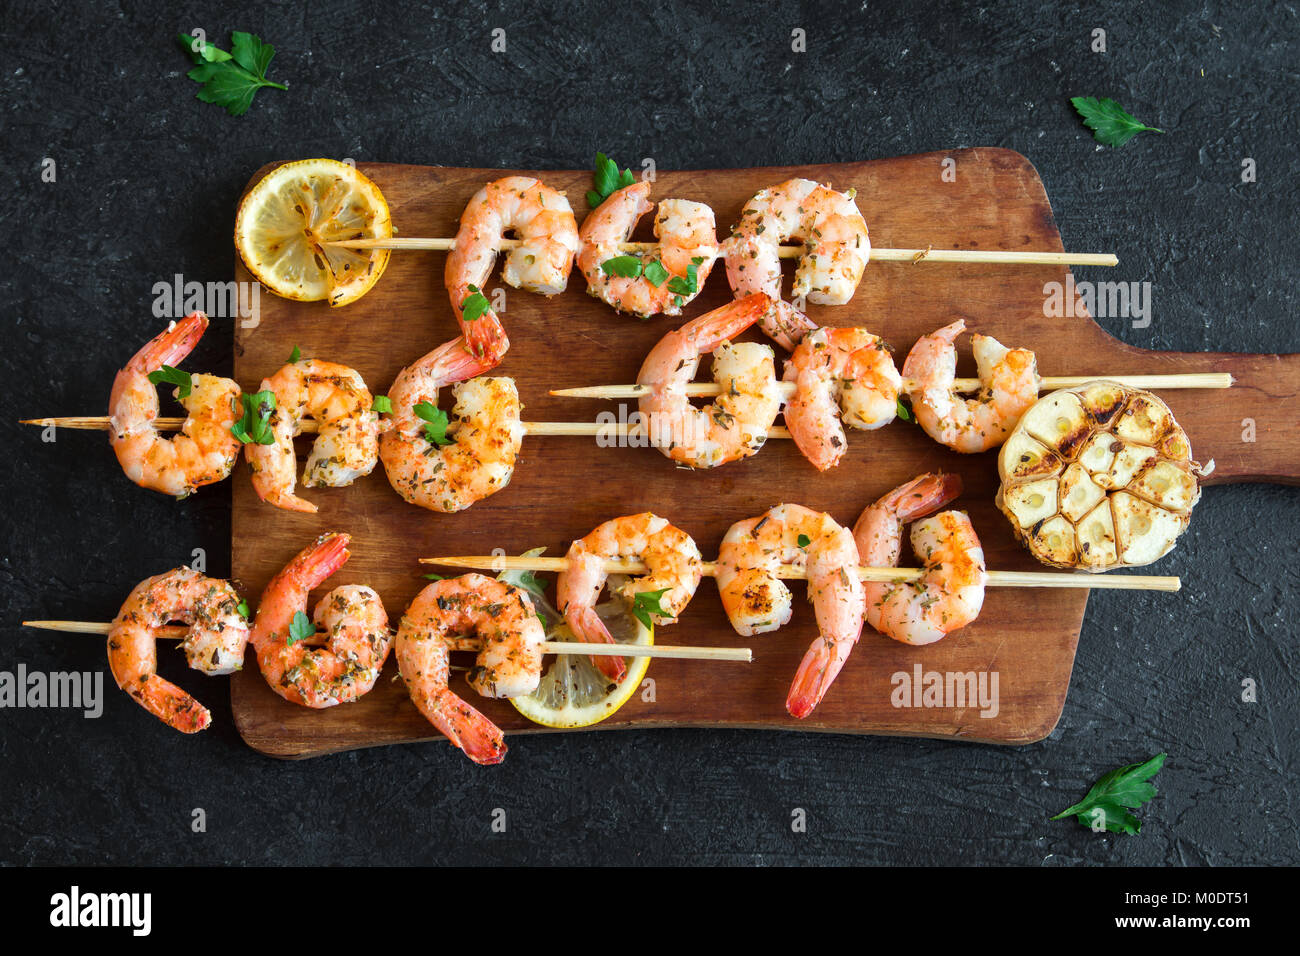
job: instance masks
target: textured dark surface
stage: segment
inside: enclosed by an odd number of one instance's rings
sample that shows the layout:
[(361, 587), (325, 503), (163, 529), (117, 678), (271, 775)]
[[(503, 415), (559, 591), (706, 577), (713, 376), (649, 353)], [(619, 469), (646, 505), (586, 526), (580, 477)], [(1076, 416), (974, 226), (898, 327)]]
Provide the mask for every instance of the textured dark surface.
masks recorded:
[[(1009, 146), (1031, 157), (1046, 183), (1067, 249), (1117, 252), (1115, 279), (1154, 282), (1154, 321), (1146, 330), (1104, 322), (1119, 337), (1147, 347), (1274, 352), (1300, 349), (1295, 228), (1300, 206), (1298, 16), (1292, 6), (1118, 3), (1082, 6), (873, 4), (817, 9), (811, 4), (655, 4), (643, 9), (594, 3), (526, 12), (517, 4), (401, 5), (322, 3), (95, 6), (8, 3), (0, 36), (0, 187), (9, 266), (1, 275), (5, 532), (0, 560), (0, 669), (86, 670), (104, 667), (99, 639), (23, 631), (12, 624), (28, 616), (108, 620), (134, 582), (206, 549), (210, 573), (228, 573), (229, 487), (216, 487), (178, 504), (127, 485), (101, 435), (63, 433), (52, 446), (18, 417), (99, 412), (117, 366), (155, 327), (152, 286), (176, 273), (204, 281), (230, 278), (233, 204), (250, 172), (271, 159), (324, 155), (415, 163), (538, 168), (586, 167), (596, 149), (673, 168), (828, 162), (978, 145)], [(188, 683), (212, 707), (217, 726), (196, 739), (171, 733), (106, 683), (104, 717), (90, 721), (69, 710), (0, 710), (0, 862), (601, 862), (1157, 864), (1297, 863), (1298, 657), (1293, 629), (1300, 513), (1294, 488), (1240, 486), (1208, 490), (1188, 534), (1157, 571), (1184, 576), (1181, 597), (1099, 592), (1091, 598), (1066, 711), (1050, 740), (1024, 749), (796, 734), (665, 732), (520, 738), (502, 767), (478, 769), (443, 746), (380, 749), (291, 764), (258, 757), (236, 737), (222, 679)], [(271, 72), (290, 92), (264, 91), (240, 120), (196, 100), (173, 34), (201, 25), (223, 47), (230, 27), (256, 32), (279, 49)], [(1171, 754), (1139, 838), (1103, 836), (1046, 817), (1077, 799), (1101, 772), (1164, 749)], [(1099, 149), (1069, 107), (1069, 95), (1109, 95), (1166, 136), (1144, 135), (1118, 150)], [(218, 322), (190, 367), (229, 371), (229, 322)], [(506, 28), (507, 54), (489, 52), (492, 28)], [(808, 53), (790, 52), (791, 29), (807, 30)], [(1240, 702), (1242, 679), (1258, 681), (1259, 702)], [(1089, 52), (1092, 29), (1106, 29), (1108, 52)], [(1258, 183), (1241, 183), (1243, 158), (1257, 161)], [(191, 810), (206, 809), (207, 833), (191, 833)], [(791, 833), (793, 809), (807, 810), (807, 833)], [(507, 833), (491, 832), (493, 808), (507, 811)], [(57, 161), (57, 182), (40, 181), (43, 158)]]

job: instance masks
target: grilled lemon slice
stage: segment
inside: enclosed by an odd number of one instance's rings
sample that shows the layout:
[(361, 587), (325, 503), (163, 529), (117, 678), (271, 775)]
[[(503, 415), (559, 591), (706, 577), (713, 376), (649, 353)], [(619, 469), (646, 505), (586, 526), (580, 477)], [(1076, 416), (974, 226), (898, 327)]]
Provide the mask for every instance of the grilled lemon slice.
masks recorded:
[(1192, 508), (1200, 498), (1200, 479), (1208, 472), (1192, 459), (1189, 440), (1163, 401), (1151, 393), (1112, 382), (1098, 381), (1046, 395), (1027, 411), (1000, 451), (998, 506), (1009, 519), (1017, 536), (1034, 556), (1049, 566), (1093, 572), (1150, 564), (1167, 553), (1188, 524)]
[(378, 187), (352, 165), (329, 159), (311, 159), (283, 164), (273, 170), (251, 188), (240, 203), (235, 226), (235, 245), (246, 267), (267, 289), (285, 298), (301, 301), (328, 300), (332, 307), (347, 305), (366, 293), (380, 278), (389, 261), (389, 250), (356, 250), (327, 245), (336, 240), (391, 238), (393, 231), (388, 205)]
[[(543, 673), (539, 687), (531, 696), (511, 698), (511, 702), (520, 713), (534, 722), (548, 727), (568, 729), (591, 726), (611, 716), (635, 694), (647, 671), (650, 661), (649, 657), (625, 658), (629, 667), (621, 681), (613, 683), (593, 666), (589, 655), (556, 656), (548, 669)], [(615, 600), (598, 606), (596, 610), (617, 643), (653, 645), (653, 628), (645, 626), (631, 614), (625, 601)], [(567, 625), (561, 624), (548, 635), (549, 640), (570, 641), (575, 639)]]

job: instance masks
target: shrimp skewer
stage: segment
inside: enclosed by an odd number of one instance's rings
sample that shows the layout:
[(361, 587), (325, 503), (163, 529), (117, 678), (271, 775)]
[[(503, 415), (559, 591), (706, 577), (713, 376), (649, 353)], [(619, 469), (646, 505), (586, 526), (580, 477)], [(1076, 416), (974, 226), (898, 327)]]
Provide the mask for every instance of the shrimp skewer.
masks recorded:
[(806, 335), (785, 365), (783, 380), (796, 388), (784, 410), (784, 420), (798, 448), (820, 472), (837, 465), (848, 447), (843, 423), (862, 430), (873, 430), (889, 423), (896, 417), (901, 379), (884, 340), (862, 328), (818, 328)]
[[(701, 578), (701, 554), (690, 536), (660, 517), (649, 512), (607, 520), (584, 538), (573, 541), (557, 583), (557, 603), (571, 629), (582, 642), (613, 644), (614, 640), (594, 608), (607, 582), (606, 560), (633, 557), (645, 560), (646, 575), (625, 581), (614, 592), (629, 603), (644, 602), (655, 624), (674, 623), (694, 595)], [(601, 656), (592, 658), (593, 665), (613, 681), (620, 681), (627, 670), (620, 657)]]
[(762, 320), (763, 331), (785, 349), (791, 350), (817, 325), (790, 303), (781, 299), (780, 242), (793, 237), (805, 243), (792, 286), (793, 296), (815, 303), (839, 305), (851, 300), (871, 253), (867, 226), (854, 201), (854, 192), (841, 193), (810, 180), (793, 179), (760, 191), (746, 204), (730, 237), (722, 245), (729, 282), (737, 297), (764, 291), (774, 304)]
[[(680, 315), (682, 310), (702, 289), (718, 255), (713, 209), (701, 203), (670, 199), (661, 201), (655, 219), (655, 234), (660, 243), (649, 253), (637, 254), (637, 275), (620, 275), (605, 271), (606, 262), (625, 256), (621, 248), (643, 216), (655, 207), (647, 199), (652, 183), (642, 181), (615, 191), (585, 219), (579, 232), (581, 246), (576, 263), (588, 282), (588, 292), (620, 311), (627, 311), (645, 319), (656, 314)], [(646, 275), (646, 254), (665, 271), (657, 276)]]
[(854, 527), (854, 536), (863, 559), (887, 566), (898, 565), (904, 523), (914, 522), (911, 534), (913, 549), (923, 559), (924, 570), (920, 580), (905, 584), (866, 584), (866, 621), (879, 632), (908, 645), (925, 645), (942, 639), (946, 634), (973, 622), (980, 612), (988, 579), (982, 547), (965, 512), (951, 511), (932, 514), (959, 495), (963, 484), (957, 475), (925, 474), (891, 491), (864, 511)]
[(378, 415), (373, 409), (373, 398), (358, 371), (338, 363), (305, 359), (287, 364), (261, 383), (260, 390), (274, 394), (275, 404), (268, 421), (275, 441), (268, 445), (249, 443), (245, 455), (252, 469), (252, 483), (260, 499), (279, 508), (315, 514), (318, 506), (295, 495), (296, 463), (293, 440), (301, 431), (304, 416), (317, 421), (316, 437), (303, 472), (305, 487), (345, 487), (371, 472), (378, 462), (380, 425)]
[(508, 284), (550, 297), (564, 291), (579, 245), (577, 224), (567, 197), (536, 179), (522, 176), (510, 176), (486, 184), (470, 201), (463, 212), (454, 245), (445, 265), (445, 282), (454, 312), (469, 351), (488, 362), (488, 369), (500, 363), (510, 344), (499, 319), (490, 306), (476, 318), (467, 319), (463, 310), (468, 297), (485, 289), (507, 231), (517, 232), (519, 241), (509, 248), (501, 276)]
[(861, 634), (864, 610), (864, 587), (857, 574), (858, 550), (851, 533), (826, 514), (796, 505), (778, 505), (760, 516), (735, 523), (725, 535), (719, 551), (716, 577), (724, 608), (736, 632), (745, 636), (772, 632), (789, 622), (792, 615), (792, 593), (775, 571), (783, 564), (805, 569), (809, 599), (813, 604), (820, 634), (807, 651), (792, 682), (786, 704), (788, 713), (799, 719), (808, 716), (825, 695)]
[(229, 582), (204, 576), (188, 568), (180, 568), (146, 579), (132, 590), (110, 627), (107, 641), (109, 668), (117, 684), (153, 715), (182, 733), (196, 733), (211, 725), (211, 713), (189, 694), (157, 674), (156, 640), (167, 621), (180, 620), (190, 626), (181, 646), (191, 667), (209, 675), (224, 675), (241, 668), (250, 628), (239, 610), (239, 597)]
[[(389, 482), (406, 501), (437, 512), (448, 513), (459, 511), (509, 485), (525, 429), (519, 419), (522, 407), (512, 378), (477, 377), (494, 365), (488, 357), (471, 355), (461, 338), (443, 344), (401, 372), (388, 394), (392, 405), (391, 428), (381, 439), (380, 454)], [(437, 406), (439, 389), (454, 382), (457, 402), (451, 414), (457, 426), (453, 441), (440, 446), (431, 439), (421, 412)]]
[(483, 696), (504, 697), (527, 695), (536, 690), (540, 680), (544, 631), (526, 591), (478, 574), (467, 574), (458, 578), (441, 580), (423, 588), (402, 617), (396, 641), (396, 652), (400, 673), (418, 710), (476, 764), (501, 763), (507, 749), (502, 732), (490, 720), (449, 689), (448, 638), (474, 632), (483, 642), (483, 648), (466, 679)]
[(349, 535), (332, 533), (323, 535), (293, 558), (286, 567), (269, 582), (260, 600), (251, 637), (262, 673), (272, 690), (290, 702), (317, 710), (356, 700), (373, 689), (393, 641), (383, 603), (371, 587), (353, 585), (335, 588), (318, 601), (312, 619), (315, 626), (322, 627), (329, 633), (326, 646), (312, 646), (293, 634), (293, 621), (306, 612), (309, 594), (349, 559)]
[(1040, 385), (1034, 353), (1026, 348), (1008, 349), (992, 337), (975, 334), (971, 340), (982, 389), (976, 397), (968, 399), (959, 396), (954, 387), (956, 360), (955, 340), (965, 329), (965, 321), (959, 320), (919, 340), (908, 354), (903, 367), (904, 389), (910, 400), (919, 425), (936, 441), (962, 453), (979, 453), (1002, 444), (1018, 423), (1021, 417), (1038, 399)]
[[(752, 456), (765, 444), (780, 406), (771, 347), (755, 343), (733, 344), (729, 341), (765, 316), (772, 300), (758, 292), (692, 320), (663, 337), (644, 360), (637, 382), (649, 388), (638, 404), (653, 445), (671, 459), (694, 468), (708, 468)], [(713, 373), (721, 389), (717, 403), (702, 408), (693, 407), (686, 394), (686, 386), (695, 376), (702, 354), (714, 353)]]
[[(950, 263), (1016, 265), (1061, 265), (1116, 266), (1119, 259), (1113, 254), (1032, 251), (978, 250), (944, 250), (928, 246), (924, 248), (891, 248), (873, 247), (869, 254), (869, 261), (908, 263)], [(392, 237), (384, 238), (327, 241), (325, 245), (362, 250), (386, 249), (390, 250), (451, 252), (457, 244), (454, 238)], [(659, 244), (651, 242), (628, 241), (619, 243), (619, 249), (626, 253), (653, 253)], [(801, 259), (807, 252), (804, 244), (783, 244), (778, 247), (778, 259)], [(506, 238), (501, 241), (500, 248), (507, 251), (523, 244), (518, 240)]]
[(188, 413), (179, 434), (167, 439), (158, 434), (159, 401), (156, 386), (148, 377), (165, 367), (178, 365), (195, 347), (208, 326), (207, 315), (194, 311), (144, 345), (115, 378), (110, 398), (109, 428), (111, 445), (126, 475), (137, 485), (181, 498), (193, 493), (198, 487), (224, 480), (230, 473), (242, 447), (229, 429), (235, 420), (240, 388), (233, 380), (207, 374), (190, 374), (187, 385), (177, 387), (177, 397)]

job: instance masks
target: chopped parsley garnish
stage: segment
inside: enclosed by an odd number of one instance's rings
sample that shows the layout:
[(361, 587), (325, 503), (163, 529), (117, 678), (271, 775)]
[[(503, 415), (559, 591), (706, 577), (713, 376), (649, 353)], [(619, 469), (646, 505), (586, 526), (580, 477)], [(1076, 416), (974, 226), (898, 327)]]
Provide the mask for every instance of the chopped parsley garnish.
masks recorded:
[(698, 266), (704, 262), (704, 257), (693, 257), (687, 268), (686, 277), (673, 277), (668, 284), (669, 290), (680, 295), (694, 295), (698, 290)]
[(158, 370), (148, 373), (147, 377), (150, 382), (155, 385), (166, 383), (178, 386), (178, 397), (183, 399), (190, 396), (192, 388), (192, 381), (190, 373), (181, 370), (167, 365), (162, 365)]
[(291, 645), (309, 638), (315, 635), (316, 629), (308, 615), (302, 611), (296, 611), (290, 623), (287, 644)]
[(664, 594), (670, 589), (664, 588), (657, 591), (650, 591), (640, 592), (635, 595), (631, 609), (634, 616), (644, 625), (648, 628), (653, 626), (651, 615), (668, 616), (668, 610), (662, 607), (661, 601)]
[(590, 209), (594, 210), (606, 200), (613, 192), (634, 184), (636, 180), (630, 169), (625, 168), (620, 172), (618, 165), (602, 153), (597, 152), (593, 176), (594, 189), (586, 192), (586, 200)]
[(490, 310), (490, 303), (484, 294), (474, 285), (467, 286), (471, 293), (461, 303), (462, 320), (469, 322), (476, 321)]
[(425, 422), (424, 431), (426, 439), (437, 446), (451, 445), (454, 441), (447, 436), (449, 420), (445, 412), (428, 402), (421, 402), (413, 407), (415, 414)]
[(628, 278), (636, 278), (642, 275), (642, 262), (637, 256), (629, 255), (622, 255), (605, 260), (601, 265), (602, 271), (607, 275)]
[(393, 414), (393, 409), (391, 400), (388, 396), (382, 395), (378, 395), (374, 397), (372, 404), (372, 411), (384, 414)]
[(657, 258), (646, 264), (643, 269), (644, 278), (657, 288), (664, 283), (671, 275), (667, 269)]
[(252, 394), (245, 393), (240, 396), (244, 409), (242, 419), (231, 424), (231, 433), (244, 444), (256, 444), (269, 445), (276, 443), (270, 424), (270, 418), (276, 407), (276, 399), (273, 391), (265, 390)]

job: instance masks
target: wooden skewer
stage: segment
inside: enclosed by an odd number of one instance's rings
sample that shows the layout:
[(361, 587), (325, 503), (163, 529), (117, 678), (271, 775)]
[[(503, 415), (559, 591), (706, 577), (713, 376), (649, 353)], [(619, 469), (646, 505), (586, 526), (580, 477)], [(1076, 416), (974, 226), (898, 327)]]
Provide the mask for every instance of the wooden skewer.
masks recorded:
[[(751, 648), (656, 645), (606, 644), (547, 641), (541, 646), (544, 654), (664, 658), (699, 660), (752, 662)], [(107, 635), (112, 627), (112, 623), (60, 620), (23, 621), (23, 626), (65, 632)], [(482, 641), (470, 638), (459, 638), (446, 641), (448, 650), (477, 652), (482, 649)], [(182, 640), (189, 629), (183, 626), (164, 626), (154, 631), (160, 639)], [(307, 643), (314, 645), (310, 638)]]
[[(1101, 379), (1136, 388), (1151, 389), (1221, 389), (1231, 387), (1235, 380), (1230, 373), (1177, 373), (1179, 374), (1064, 376), (1049, 376), (1041, 379), (1040, 391), (1074, 388)], [(643, 397), (651, 392), (652, 386), (634, 384), (566, 388), (550, 390), (550, 396), (582, 398), (617, 399), (631, 399)], [(720, 394), (720, 386), (714, 382), (694, 382), (687, 385), (685, 392), (687, 396), (712, 396)], [(978, 390), (982, 385), (977, 377), (955, 379), (954, 386), (957, 391), (970, 392)], [(784, 398), (794, 396), (797, 384), (783, 381), (777, 384)], [(903, 392), (908, 390), (908, 383), (904, 382)]]
[[(1177, 373), (1169, 374), (1102, 376), (1048, 376), (1041, 380), (1041, 391), (1072, 388), (1101, 379), (1136, 388), (1169, 390), (1176, 389), (1224, 389), (1232, 386), (1235, 378), (1229, 373)], [(635, 425), (589, 422), (523, 422), (524, 434), (543, 436), (586, 436), (629, 437), (639, 432)], [(560, 397), (608, 399), (637, 399), (650, 393), (651, 386), (634, 384), (566, 388), (550, 390), (549, 395)], [(110, 419), (106, 416), (68, 416), (20, 420), (21, 424), (84, 430), (109, 430)], [(715, 382), (693, 382), (686, 385), (685, 394), (692, 397), (717, 396), (721, 387)], [(179, 430), (186, 420), (179, 417), (160, 417), (154, 420), (155, 427), (161, 430)], [(955, 390), (966, 392), (977, 390), (982, 385), (977, 378), (961, 378), (954, 381)], [(768, 438), (787, 439), (791, 436), (784, 427), (776, 426), (769, 430)], [(779, 382), (782, 397), (789, 398), (795, 393), (795, 382)], [(316, 433), (317, 423), (311, 419), (301, 421), (302, 434)], [(448, 431), (454, 432), (458, 423), (451, 422)]]
[[(561, 437), (566, 436), (618, 438), (639, 436), (645, 433), (638, 425), (627, 423), (571, 422), (523, 422), (524, 435)], [(23, 420), (19, 423), (41, 427), (57, 427), (86, 430), (109, 430), (109, 417), (103, 416), (86, 417), (52, 417)], [(178, 430), (186, 420), (178, 417), (161, 417), (154, 420), (155, 427), (161, 430)], [(768, 439), (790, 439), (790, 433), (782, 426), (775, 426), (767, 430)], [(301, 423), (301, 433), (310, 434), (318, 431), (315, 420), (305, 419)], [(448, 433), (454, 434), (458, 423), (453, 421), (448, 428)]]
[[(1114, 254), (1063, 253), (1028, 251), (973, 250), (943, 250), (928, 248), (880, 248), (872, 247), (868, 258), (873, 261), (1053, 265), (1078, 265), (1117, 266), (1118, 260)], [(391, 237), (376, 239), (337, 240), (324, 244), (338, 247), (362, 250), (451, 251), (455, 246), (454, 238)], [(619, 247), (625, 252), (642, 253), (655, 252), (660, 244), (649, 242), (622, 242)], [(784, 259), (799, 258), (806, 252), (803, 245), (784, 245), (779, 247), (779, 256)], [(503, 239), (500, 246), (503, 250), (513, 248), (521, 242), (514, 239)]]
[[(1177, 576), (1119, 575), (1092, 574), (1084, 572), (1029, 572), (987, 571), (988, 586), (1020, 587), (1179, 591), (1182, 584)], [(420, 558), (421, 563), (460, 568), (497, 571), (508, 570), (563, 571), (568, 566), (567, 558), (518, 557), (485, 555)], [(860, 580), (876, 583), (904, 583), (918, 579), (925, 573), (921, 568), (881, 568), (861, 566), (857, 570)], [(606, 573), (643, 574), (649, 570), (643, 562), (610, 560), (604, 563)], [(776, 569), (776, 577), (797, 580), (807, 577), (804, 569), (789, 565), (782, 565)], [(717, 575), (717, 563), (704, 561), (701, 566), (702, 575), (713, 577)]]

